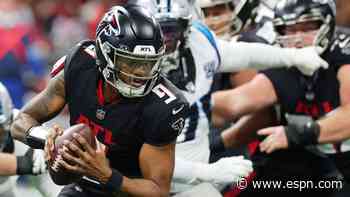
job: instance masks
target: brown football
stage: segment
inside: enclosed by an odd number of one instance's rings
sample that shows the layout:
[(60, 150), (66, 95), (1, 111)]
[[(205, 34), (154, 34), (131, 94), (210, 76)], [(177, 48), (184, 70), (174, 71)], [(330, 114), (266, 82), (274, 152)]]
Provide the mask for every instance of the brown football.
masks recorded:
[(72, 143), (77, 143), (73, 136), (74, 133), (78, 133), (84, 137), (91, 146), (95, 149), (96, 149), (96, 144), (95, 139), (93, 133), (87, 125), (83, 124), (78, 124), (70, 127), (63, 132), (63, 135), (57, 137), (55, 141), (53, 153), (53, 158), (49, 163), (48, 170), (49, 168), (49, 173), (54, 183), (58, 185), (66, 185), (77, 181), (81, 179), (82, 175), (72, 172), (64, 168), (57, 163), (57, 159), (62, 159), (62, 157), (58, 152), (58, 150), (62, 148), (64, 144), (62, 143), (66, 140), (70, 141)]

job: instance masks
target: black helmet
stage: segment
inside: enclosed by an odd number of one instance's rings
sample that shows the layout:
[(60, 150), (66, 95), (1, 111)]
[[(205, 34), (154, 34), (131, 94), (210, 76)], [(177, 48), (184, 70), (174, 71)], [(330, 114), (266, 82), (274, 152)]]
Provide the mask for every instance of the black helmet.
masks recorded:
[(157, 0), (157, 10), (155, 16), (157, 21), (159, 22), (163, 32), (167, 50), (167, 53), (171, 53), (175, 51), (181, 42), (184, 42), (186, 38), (189, 31), (189, 28), (191, 24), (192, 14), (192, 9), (191, 11), (192, 6), (188, 0)]
[[(276, 30), (279, 35), (278, 42), (282, 45), (291, 41), (290, 36), (284, 36), (283, 29), (288, 26), (293, 25), (304, 22), (313, 21), (318, 21), (320, 25), (319, 29), (315, 32), (315, 36), (313, 38), (313, 45), (321, 47), (323, 51), (327, 49), (333, 36), (335, 28), (335, 24), (336, 8), (334, 0), (280, 0), (277, 4), (274, 11), (275, 16), (274, 21), (274, 26)], [(305, 42), (303, 38), (294, 36), (293, 43), (299, 42), (300, 43)]]
[(162, 33), (159, 25), (151, 14), (145, 9), (139, 6), (128, 6), (124, 7), (116, 6), (110, 9), (103, 17), (98, 26), (96, 32), (96, 46), (97, 62), (104, 77), (107, 82), (118, 90), (124, 97), (139, 97), (144, 96), (149, 93), (158, 77), (159, 73), (159, 60), (163, 55), (165, 50)]
[(254, 23), (254, 20), (257, 14), (257, 9), (259, 5), (260, 0), (236, 0), (238, 1), (234, 1), (235, 7), (234, 14), (232, 20), (232, 34), (236, 34), (247, 28)]

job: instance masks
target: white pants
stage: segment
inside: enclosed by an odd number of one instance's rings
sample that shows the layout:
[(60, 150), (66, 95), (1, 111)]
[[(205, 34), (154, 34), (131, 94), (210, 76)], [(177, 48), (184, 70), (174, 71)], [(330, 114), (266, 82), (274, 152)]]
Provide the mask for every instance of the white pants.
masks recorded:
[(178, 193), (173, 196), (174, 197), (222, 197), (221, 193), (211, 184), (209, 183), (201, 183), (184, 192)]
[[(198, 162), (204, 163), (208, 163), (209, 161), (210, 152), (209, 145), (209, 139), (207, 135), (202, 135), (198, 140), (198, 138), (192, 141), (187, 142), (179, 144), (176, 144), (176, 147), (175, 154), (177, 158), (181, 158), (184, 160)], [(171, 192), (174, 193), (183, 192), (191, 189), (194, 185), (193, 185), (186, 183), (180, 182), (176, 179), (172, 181), (171, 188)]]
[(0, 184), (0, 197), (13, 197), (15, 196), (13, 192), (13, 183), (12, 183), (10, 178), (7, 179), (7, 180)]

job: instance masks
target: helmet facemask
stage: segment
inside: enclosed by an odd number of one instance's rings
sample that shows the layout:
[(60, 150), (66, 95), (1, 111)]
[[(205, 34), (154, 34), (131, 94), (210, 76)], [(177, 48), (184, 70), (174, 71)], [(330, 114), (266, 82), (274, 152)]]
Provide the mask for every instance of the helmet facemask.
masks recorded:
[[(321, 47), (323, 53), (329, 46), (329, 40), (328, 36), (332, 30), (331, 31), (330, 25), (332, 18), (330, 14), (325, 17), (321, 14), (316, 11), (311, 14), (307, 14), (300, 16), (297, 20), (283, 21), (279, 18), (275, 19), (274, 25), (279, 35), (277, 38), (277, 43), (286, 48), (291, 47), (300, 48), (310, 46), (314, 46)], [(315, 27), (308, 28), (304, 28), (307, 30), (303, 30), (290, 34), (286, 33), (286, 29), (295, 27), (303, 25), (310, 26), (310, 24)], [(317, 29), (315, 26), (317, 23)]]
[(168, 54), (175, 52), (178, 48), (180, 44), (184, 41), (186, 28), (188, 25), (188, 21), (185, 20), (187, 19), (164, 18), (160, 20), (159, 21), (160, 25), (163, 33), (166, 49), (165, 53)]
[[(107, 65), (103, 68), (102, 73), (106, 82), (110, 84), (113, 87), (117, 89), (119, 93), (126, 97), (142, 97), (146, 95), (150, 92), (154, 85), (159, 75), (159, 60), (163, 53), (154, 55), (147, 55), (144, 53), (140, 53), (140, 55), (134, 55), (138, 53), (130, 53), (116, 48), (107, 42), (101, 44), (99, 39), (97, 39), (98, 43), (102, 47), (101, 51), (107, 63)], [(142, 46), (139, 48), (135, 48), (135, 50), (146, 50), (142, 52), (149, 52), (155, 54), (154, 49), (150, 46)]]

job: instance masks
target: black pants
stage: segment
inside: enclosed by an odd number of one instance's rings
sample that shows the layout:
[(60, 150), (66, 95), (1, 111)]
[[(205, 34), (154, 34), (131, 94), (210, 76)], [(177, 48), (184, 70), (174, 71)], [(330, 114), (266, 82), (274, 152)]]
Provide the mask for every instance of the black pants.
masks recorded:
[(77, 184), (71, 184), (66, 186), (65, 186), (59, 194), (58, 197), (128, 197), (128, 195), (124, 193), (121, 192), (117, 193), (110, 193), (102, 191), (99, 191), (92, 188), (83, 187)]
[(343, 190), (339, 193), (337, 197), (349, 197), (350, 195), (350, 153), (349, 151), (347, 152), (340, 153), (334, 154), (330, 154), (328, 155), (331, 160), (336, 164), (336, 166), (343, 175), (346, 182), (347, 183), (343, 186)]
[[(338, 197), (339, 192), (342, 191), (341, 187), (345, 185), (345, 183), (335, 165), (333, 161), (326, 157), (316, 155), (305, 152), (298, 152), (294, 153), (292, 152), (284, 151), (276, 154), (276, 157), (271, 157), (261, 154), (254, 158), (254, 168), (256, 175), (252, 183), (249, 184), (247, 188), (241, 191), (239, 197), (262, 196), (277, 197), (297, 197), (312, 196), (319, 197)], [(324, 185), (324, 184), (339, 184), (338, 188), (335, 186), (331, 188)], [(265, 186), (262, 186), (263, 182), (265, 182)]]

